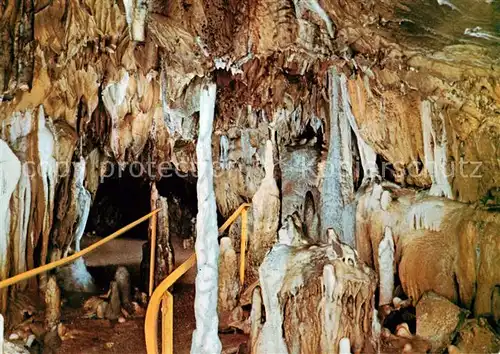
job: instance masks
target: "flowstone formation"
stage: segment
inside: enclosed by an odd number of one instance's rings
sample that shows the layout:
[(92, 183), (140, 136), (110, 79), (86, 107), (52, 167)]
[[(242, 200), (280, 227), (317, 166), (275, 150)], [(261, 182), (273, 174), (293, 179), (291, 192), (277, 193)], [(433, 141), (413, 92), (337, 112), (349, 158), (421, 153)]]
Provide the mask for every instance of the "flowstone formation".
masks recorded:
[(376, 276), (371, 269), (359, 261), (354, 250), (350, 246), (340, 243), (337, 237), (331, 238), (331, 244), (315, 245), (306, 245), (305, 240), (300, 240), (301, 234), (294, 231), (294, 226), (290, 225), (280, 233), (279, 243), (275, 245), (265, 258), (259, 270), (262, 301), (254, 298), (253, 306), (259, 306), (263, 303), (263, 310), (256, 309), (260, 314), (252, 316), (252, 325), (257, 327), (250, 343), (252, 353), (343, 353), (341, 341), (348, 340), (347, 352), (378, 352), (378, 334), (372, 324), (378, 321), (375, 312), (374, 295), (376, 287)]
[[(378, 271), (385, 271), (386, 276), (397, 274), (405, 294), (416, 303), (426, 291), (432, 291), (472, 311), (477, 315), (492, 315), (498, 319), (498, 309), (495, 303), (500, 275), (497, 265), (500, 258), (500, 240), (498, 233), (500, 226), (499, 214), (482, 208), (475, 208), (443, 198), (430, 196), (425, 193), (418, 194), (413, 191), (382, 183), (368, 186), (358, 200), (357, 221), (357, 246), (360, 258)], [(381, 295), (386, 285), (381, 276), (380, 281)], [(387, 247), (387, 236), (394, 244)]]

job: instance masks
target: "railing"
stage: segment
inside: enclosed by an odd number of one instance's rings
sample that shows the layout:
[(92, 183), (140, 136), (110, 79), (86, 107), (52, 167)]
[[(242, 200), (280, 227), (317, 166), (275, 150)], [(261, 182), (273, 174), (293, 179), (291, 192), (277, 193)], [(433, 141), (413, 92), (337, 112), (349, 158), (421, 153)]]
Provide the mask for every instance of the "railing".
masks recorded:
[(156, 214), (162, 209), (157, 209), (122, 228), (110, 235), (89, 246), (84, 249), (69, 256), (42, 266), (33, 269), (14, 276), (5, 280), (0, 281), (0, 289), (7, 287), (58, 267), (68, 264), (85, 255), (114, 239), (141, 223), (153, 217), (153, 224), (152, 233), (155, 233), (156, 229)]
[[(192, 254), (188, 259), (177, 268), (160, 283), (153, 293), (150, 298), (145, 320), (145, 335), (147, 354), (158, 354), (158, 316), (161, 304), (162, 312), (162, 354), (173, 354), (173, 295), (167, 290), (196, 263), (196, 255)], [(238, 208), (219, 229), (219, 234), (223, 233), (240, 215), (242, 216), (241, 229), (240, 260), (240, 282), (243, 286), (244, 281), (245, 267), (245, 260), (247, 233), (247, 210), (250, 204), (245, 203)]]

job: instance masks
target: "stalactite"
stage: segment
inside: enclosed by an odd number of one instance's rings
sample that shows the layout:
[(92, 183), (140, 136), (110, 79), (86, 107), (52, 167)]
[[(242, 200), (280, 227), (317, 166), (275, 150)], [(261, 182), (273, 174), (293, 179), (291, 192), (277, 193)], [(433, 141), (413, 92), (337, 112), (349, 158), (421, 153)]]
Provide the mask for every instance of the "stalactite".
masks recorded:
[(343, 110), (349, 122), (351, 128), (355, 133), (362, 164), (364, 180), (368, 180), (379, 175), (376, 160), (376, 154), (372, 147), (364, 140), (360, 132), (356, 119), (353, 114), (351, 108), (351, 104), (349, 95), (349, 91), (347, 87), (347, 79), (344, 73), (340, 78), (340, 83), (342, 95)]
[(215, 197), (213, 185), (213, 173), (211, 139), (213, 127), (216, 93), (216, 85), (211, 83), (202, 89), (200, 96), (200, 118), (198, 142), (196, 147), (198, 174), (197, 189), (198, 211), (196, 229), (197, 236), (195, 246), (198, 272), (196, 278), (195, 312), (196, 322), (196, 328), (193, 334), (191, 352), (196, 353), (221, 353), (221, 343), (218, 336), (217, 296), (218, 292), (218, 259), (219, 255), (217, 219)]
[[(11, 214), (10, 205), (11, 197), (14, 192), (21, 175), (21, 164), (19, 160), (4, 140), (0, 140), (0, 154), (1, 158), (0, 165), (0, 279), (6, 279), (9, 274), (9, 255), (8, 253), (11, 227), (10, 226)], [(3, 288), (0, 294), (2, 312), (6, 310), (7, 289)]]
[(443, 218), (444, 210), (444, 203), (439, 200), (426, 200), (428, 201), (423, 201), (410, 207), (407, 214), (406, 220), (410, 228), (414, 230), (425, 230), (440, 231)]
[(129, 33), (132, 40), (135, 41), (141, 42), (145, 41), (146, 26), (146, 22), (149, 12), (149, 0), (123, 0), (125, 12), (126, 21), (129, 29)]
[(333, 38), (334, 36), (333, 24), (329, 16), (321, 6), (317, 0), (294, 0), (295, 11), (297, 18), (301, 18), (302, 14), (304, 10), (309, 10), (312, 12), (317, 14), (324, 22), (327, 29), (329, 35)]
[[(31, 184), (29, 175), (25, 169), (20, 177), (16, 192), (14, 194), (12, 209), (17, 211), (13, 217), (14, 226), (12, 241), (13, 243), (13, 261), (12, 274), (18, 274), (26, 271), (27, 266), (26, 261), (26, 256), (28, 233), (28, 228), (30, 219), (31, 205)], [(25, 282), (22, 282), (17, 285), (21, 290), (25, 287)]]
[[(57, 179), (57, 162), (55, 156), (56, 143), (53, 133), (47, 125), (48, 122), (45, 117), (43, 106), (40, 106), (38, 110), (38, 134), (37, 138), (41, 178), (43, 187), (44, 208), (42, 230), (41, 229), (42, 245), (40, 259), (41, 265), (45, 265), (47, 261), (49, 242), (49, 236), (52, 228), (54, 211), (54, 201)], [(42, 275), (40, 279), (45, 279)]]
[(111, 118), (112, 126), (110, 134), (110, 146), (118, 163), (122, 166), (124, 165), (123, 156), (125, 152), (120, 141), (120, 122), (128, 109), (126, 100), (130, 77), (127, 71), (122, 69), (120, 80), (118, 82), (110, 83), (106, 86), (102, 92), (102, 101)]
[[(432, 185), (429, 194), (437, 196), (442, 196), (453, 199), (453, 195), (450, 183), (447, 176), (447, 142), (446, 123), (442, 114), (439, 114), (441, 130), (440, 133), (434, 129), (433, 120), (433, 114), (432, 103), (427, 100), (421, 101), (421, 116), (423, 136), (425, 160), (425, 166), (431, 177)], [(440, 138), (437, 134), (441, 134)]]
[(182, 134), (182, 118), (177, 115), (170, 109), (169, 104), (167, 83), (167, 79), (165, 69), (162, 64), (162, 69), (160, 78), (161, 92), (161, 98), (163, 115), (166, 127), (170, 136), (174, 138)]
[(23, 91), (31, 90), (33, 77), (35, 44), (34, 39), (34, 22), (35, 10), (33, 1), (19, 1), (14, 4), (4, 3), (5, 12), (0, 15), (2, 23), (0, 26), (0, 52), (4, 54), (0, 60), (0, 93), (14, 93), (17, 88)]
[[(38, 170), (33, 166), (36, 148), (32, 139), (36, 137), (36, 133), (32, 130), (36, 126), (31, 109), (23, 113), (17, 112), (13, 114), (7, 119), (2, 122), (2, 138), (7, 142), (21, 162), (22, 168), (19, 182), (13, 196), (11, 208), (12, 212), (11, 227), (12, 261), (11, 274), (17, 274), (27, 270), (29, 262), (33, 261), (28, 252), (28, 245), (32, 245), (33, 240), (32, 231), (30, 228), (32, 200), (36, 192), (32, 190), (32, 183), (38, 176), (35, 172)], [(20, 282), (15, 286), (22, 290), (25, 288), (26, 282)]]

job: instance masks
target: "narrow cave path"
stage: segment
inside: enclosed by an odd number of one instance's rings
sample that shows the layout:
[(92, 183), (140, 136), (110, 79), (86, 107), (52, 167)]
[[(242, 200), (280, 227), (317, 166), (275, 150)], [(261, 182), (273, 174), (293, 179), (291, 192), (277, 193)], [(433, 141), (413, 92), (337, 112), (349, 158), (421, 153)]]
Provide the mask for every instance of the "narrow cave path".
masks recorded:
[[(64, 340), (58, 352), (66, 354), (95, 353), (146, 353), (144, 335), (144, 316), (130, 317), (123, 323), (101, 319), (86, 319), (83, 303), (90, 295), (79, 294), (69, 294), (63, 307), (62, 319), (70, 334), (71, 339)], [(86, 229), (87, 233), (82, 239), (82, 249), (94, 243), (123, 226), (141, 217), (150, 211), (150, 187), (148, 182), (141, 178), (133, 177), (125, 171), (121, 175), (108, 177), (100, 184), (90, 214)], [(136, 288), (143, 292), (147, 290), (147, 283), (149, 262), (141, 268), (144, 246), (148, 247), (148, 223), (146, 222), (116, 239), (104, 245), (85, 257), (85, 264), (95, 283), (98, 296), (107, 293), (118, 266), (124, 266), (129, 270), (132, 289)], [(194, 251), (194, 247), (185, 249), (184, 242), (192, 236), (197, 207), (196, 196), (196, 179), (174, 174), (157, 182), (157, 187), (160, 195), (168, 199), (169, 232), (175, 259), (175, 267), (180, 266)], [(193, 267), (174, 284), (174, 349), (176, 354), (190, 353), (192, 333), (195, 328), (194, 306), (196, 267)], [(226, 352), (235, 352), (233, 348), (238, 348), (239, 344), (247, 340), (247, 336), (239, 334), (220, 334)]]
[[(57, 352), (67, 354), (104, 353), (128, 353), (132, 354), (146, 353), (144, 337), (144, 317), (128, 319), (124, 324), (107, 320), (84, 318), (84, 312), (81, 306), (76, 309), (66, 305), (63, 309), (63, 321), (74, 338), (63, 341), (61, 346)], [(140, 279), (140, 264), (142, 256), (142, 246), (145, 241), (133, 238), (118, 238), (88, 255), (85, 260), (89, 270), (96, 280), (96, 284), (102, 294), (106, 291), (117, 267), (121, 265), (126, 266), (130, 273), (132, 284), (136, 285)], [(176, 354), (186, 354), (190, 352), (192, 332), (195, 328), (194, 306), (196, 268), (194, 267), (185, 274), (176, 284), (174, 290), (174, 346)], [(242, 334), (220, 334), (224, 349), (229, 353), (241, 343), (247, 341), (248, 337)], [(172, 241), (176, 259), (176, 267), (183, 263), (194, 251), (193, 249), (184, 249), (180, 238), (173, 236)], [(86, 243), (96, 242), (99, 238), (87, 238)]]
[[(146, 353), (144, 337), (144, 317), (128, 319), (125, 323), (121, 323), (105, 320), (84, 318), (84, 313), (81, 307), (76, 309), (66, 306), (63, 310), (63, 320), (75, 338), (64, 341), (57, 352), (67, 354), (92, 353)], [(126, 266), (130, 273), (133, 286), (139, 282), (140, 263), (142, 258), (142, 245), (146, 241), (132, 238), (119, 238), (89, 254), (86, 258), (86, 263), (90, 272), (93, 276), (101, 293), (106, 291), (117, 267), (121, 265)], [(197, 270), (194, 268), (180, 279), (175, 288), (174, 295), (174, 345), (177, 353), (189, 353), (192, 333), (195, 327), (193, 303), (194, 303), (194, 282)], [(172, 238), (174, 249), (176, 256), (176, 267), (185, 261), (194, 250), (184, 250), (182, 246), (182, 240), (178, 238)], [(97, 237), (85, 241), (91, 243), (98, 241)]]

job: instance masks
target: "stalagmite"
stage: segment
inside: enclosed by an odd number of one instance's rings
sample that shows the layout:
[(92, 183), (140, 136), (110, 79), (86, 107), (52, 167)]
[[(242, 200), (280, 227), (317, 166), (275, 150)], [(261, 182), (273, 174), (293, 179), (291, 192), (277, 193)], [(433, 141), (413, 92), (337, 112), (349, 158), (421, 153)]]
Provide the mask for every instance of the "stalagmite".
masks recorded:
[(265, 309), (265, 320), (252, 349), (254, 353), (339, 353), (341, 338), (348, 338), (352, 346), (354, 352), (369, 352), (378, 348), (378, 339), (372, 331), (373, 302), (375, 289), (375, 273), (358, 260), (353, 249), (343, 244), (316, 245), (308, 247), (303, 245), (297, 247), (282, 243), (281, 237), (280, 243), (275, 245), (267, 255), (259, 270), (262, 297)]
[[(18, 182), (21, 174), (21, 163), (4, 140), (0, 140), (0, 279), (6, 279), (8, 276), (9, 259), (8, 254), (10, 235), (10, 221), (11, 217), (10, 210), (10, 200)], [(3, 309), (6, 299), (6, 288), (1, 293), (2, 307)]]
[(251, 327), (249, 342), (250, 344), (250, 353), (257, 353), (256, 350), (257, 339), (260, 332), (262, 328), (262, 308), (263, 304), (262, 303), (261, 288), (257, 285), (252, 292), (252, 306), (250, 315)]
[(334, 297), (335, 293), (335, 288), (337, 285), (337, 280), (335, 276), (335, 270), (333, 265), (328, 264), (323, 267), (323, 283), (325, 300), (324, 320), (322, 330), (323, 349), (328, 353), (335, 352), (335, 348), (336, 344), (335, 337), (338, 331), (339, 324), (336, 321), (335, 310), (336, 312), (336, 305)]
[(110, 284), (110, 299), (104, 315), (106, 319), (117, 320), (121, 315), (121, 311), (120, 292), (117, 281), (112, 281)]
[(155, 183), (152, 183), (151, 192), (151, 210), (156, 210), (157, 208), (161, 208), (157, 215), (156, 242), (155, 279), (154, 281), (156, 286), (169, 274), (174, 270), (174, 263), (175, 265), (173, 249), (170, 238), (169, 220), (168, 213), (168, 201), (166, 197), (160, 196)]
[(279, 214), (280, 204), (278, 187), (274, 178), (273, 147), (271, 141), (266, 141), (265, 160), (265, 176), (259, 188), (252, 199), (253, 231), (249, 239), (249, 251), (250, 267), (256, 269), (260, 266), (265, 255), (275, 242), (279, 223)]
[(325, 234), (327, 229), (333, 227), (340, 236), (343, 241), (352, 245), (354, 244), (352, 213), (348, 207), (353, 201), (354, 197), (354, 191), (352, 171), (351, 132), (344, 108), (340, 106), (341, 97), (339, 76), (334, 68), (332, 69), (328, 76), (330, 99), (330, 132), (328, 153), (325, 165), (324, 178), (322, 186), (321, 215), (322, 236)]
[(267, 255), (259, 270), (259, 275), (261, 287), (261, 292), (265, 310), (265, 321), (256, 342), (255, 353), (287, 353), (287, 349), (285, 341), (283, 337), (283, 310), (279, 300), (279, 293), (285, 278), (289, 255), (291, 250), (289, 246), (285, 244), (276, 244)]
[[(75, 219), (76, 227), (74, 233), (74, 245), (75, 252), (81, 251), (81, 240), (84, 233), (90, 211), (91, 201), (91, 196), (89, 192), (84, 186), (86, 166), (85, 160), (82, 156), (79, 161), (74, 163), (74, 172), (72, 186), (72, 194), (75, 199), (76, 212)], [(93, 291), (95, 286), (92, 277), (86, 267), (84, 259), (81, 257), (71, 264), (71, 271), (72, 279), (77, 289), (89, 292)]]
[(340, 340), (339, 347), (339, 354), (351, 354), (350, 342), (349, 338), (343, 338)]
[(221, 353), (221, 345), (218, 335), (217, 299), (218, 295), (218, 260), (219, 254), (217, 218), (215, 198), (213, 183), (213, 173), (211, 141), (217, 88), (215, 84), (210, 83), (203, 88), (200, 95), (200, 107), (199, 134), (196, 149), (198, 174), (197, 189), (198, 211), (196, 229), (197, 236), (195, 246), (197, 258), (197, 267), (195, 305), (196, 328), (193, 334), (191, 352), (203, 354)]
[(223, 237), (220, 241), (219, 268), (218, 295), (218, 313), (232, 311), (237, 305), (237, 297), (239, 293), (238, 270), (238, 259), (230, 238), (228, 237)]
[(378, 246), (379, 266), (379, 306), (391, 303), (393, 298), (394, 282), (394, 262), (395, 258), (394, 253), (395, 252), (392, 231), (390, 227), (386, 226), (384, 232), (384, 237)]
[(45, 313), (46, 329), (50, 331), (52, 330), (59, 324), (61, 316), (61, 292), (57, 284), (56, 277), (54, 276), (49, 277), (45, 291), (45, 300), (46, 308)]
[(130, 305), (131, 287), (130, 279), (130, 275), (126, 267), (121, 266), (116, 270), (115, 277), (115, 281), (118, 287), (120, 300), (122, 305), (126, 306)]
[(229, 157), (228, 159), (229, 142), (226, 135), (222, 135), (220, 138), (220, 161), (219, 161), (221, 170), (222, 169), (228, 169), (229, 167)]
[[(439, 115), (441, 122), (441, 132), (435, 131), (433, 123), (433, 116), (432, 103), (425, 99), (421, 104), (421, 116), (423, 137), (425, 158), (425, 166), (430, 175), (432, 181), (432, 185), (429, 194), (436, 196), (442, 196), (453, 199), (453, 195), (450, 183), (447, 176), (447, 142), (446, 123), (441, 112)], [(442, 135), (438, 137), (439, 132)]]

